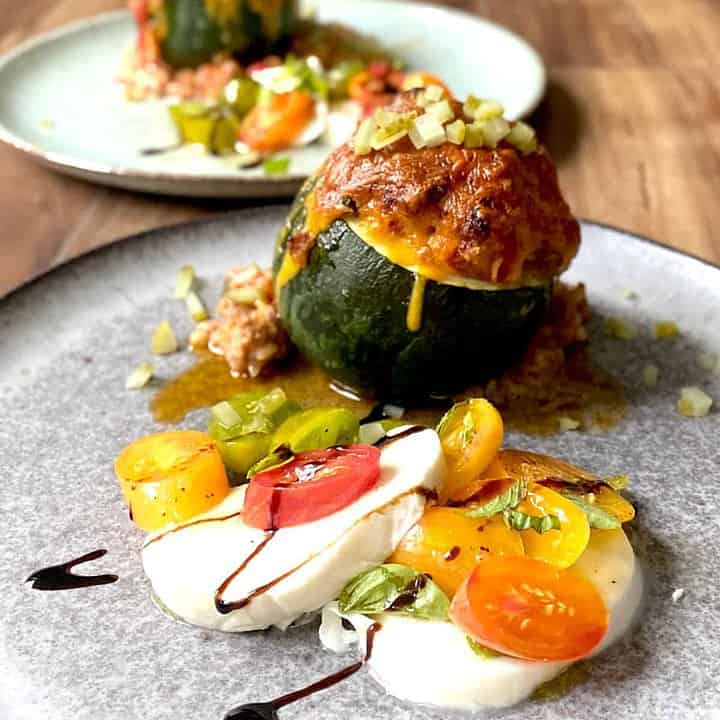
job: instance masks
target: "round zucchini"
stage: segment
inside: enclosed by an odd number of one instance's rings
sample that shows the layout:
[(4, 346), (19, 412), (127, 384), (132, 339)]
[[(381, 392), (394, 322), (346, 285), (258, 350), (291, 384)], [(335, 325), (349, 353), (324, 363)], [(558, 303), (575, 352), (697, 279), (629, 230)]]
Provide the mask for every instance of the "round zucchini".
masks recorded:
[[(507, 368), (518, 360), (543, 318), (551, 293), (551, 285), (498, 290), (480, 290), (428, 281), (425, 286), (420, 327), (414, 332), (408, 329), (408, 307), (415, 279), (411, 272), (385, 258), (355, 233), (345, 220), (339, 219), (317, 236), (306, 265), (278, 290), (279, 313), (293, 342), (303, 354), (338, 381), (367, 395), (410, 403), (434, 394), (447, 394), (484, 381)], [(289, 237), (305, 225), (304, 197), (313, 185), (309, 182), (299, 195), (277, 243), (273, 269), (277, 278)]]
[(161, 7), (158, 25), (162, 29), (161, 46), (164, 59), (173, 67), (192, 68), (210, 60), (218, 53), (224, 52), (236, 55), (250, 54), (255, 57), (271, 51), (293, 30), (298, 17), (297, 0), (278, 0), (262, 3), (255, 0), (166, 0)]

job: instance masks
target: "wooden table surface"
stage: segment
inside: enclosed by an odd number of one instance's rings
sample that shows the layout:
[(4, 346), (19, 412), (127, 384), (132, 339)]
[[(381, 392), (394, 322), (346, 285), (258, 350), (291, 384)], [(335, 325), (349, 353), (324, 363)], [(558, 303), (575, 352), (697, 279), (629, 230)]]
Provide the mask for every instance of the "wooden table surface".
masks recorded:
[[(548, 95), (532, 120), (557, 161), (565, 194), (577, 216), (620, 226), (720, 263), (720, 54), (720, 2), (716, 0), (555, 0), (451, 0), (446, 3), (507, 25), (536, 45), (549, 67)], [(97, 246), (143, 230), (243, 206), (241, 201), (204, 201), (161, 198), (99, 187), (52, 173), (3, 145), (0, 149), (0, 295), (54, 265)], [(0, 5), (0, 53), (33, 35), (82, 17), (123, 6), (124, 0), (1, 0)]]

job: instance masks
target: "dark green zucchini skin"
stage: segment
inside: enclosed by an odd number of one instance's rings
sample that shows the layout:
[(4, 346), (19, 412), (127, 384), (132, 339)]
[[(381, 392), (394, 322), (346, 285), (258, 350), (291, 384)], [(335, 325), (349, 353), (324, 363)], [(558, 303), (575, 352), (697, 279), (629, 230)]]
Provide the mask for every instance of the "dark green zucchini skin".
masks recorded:
[[(385, 400), (396, 399), (408, 404), (425, 400), (430, 395), (452, 393), (491, 378), (517, 361), (541, 322), (550, 298), (551, 286), (489, 291), (468, 289), (429, 281), (425, 289), (421, 329), (415, 333), (407, 330), (406, 316), (414, 279), (413, 274), (385, 258), (355, 234), (344, 220), (336, 220), (316, 241), (306, 266), (281, 289), (278, 300), (280, 315), (293, 342), (304, 355), (338, 381), (364, 394)], [(296, 204), (278, 240), (273, 270), (277, 274), (288, 237), (304, 224), (303, 204)]]
[(278, 23), (279, 31), (277, 37), (267, 37), (263, 27), (262, 17), (251, 9), (247, 0), (235, 0), (238, 7), (237, 18), (226, 26), (220, 25), (208, 14), (204, 0), (164, 0), (163, 12), (167, 33), (161, 43), (163, 57), (172, 67), (193, 68), (212, 59), (216, 53), (225, 52), (238, 56), (250, 55), (253, 59), (275, 49), (278, 43), (293, 30), (297, 21), (297, 0), (285, 0), (278, 8)]

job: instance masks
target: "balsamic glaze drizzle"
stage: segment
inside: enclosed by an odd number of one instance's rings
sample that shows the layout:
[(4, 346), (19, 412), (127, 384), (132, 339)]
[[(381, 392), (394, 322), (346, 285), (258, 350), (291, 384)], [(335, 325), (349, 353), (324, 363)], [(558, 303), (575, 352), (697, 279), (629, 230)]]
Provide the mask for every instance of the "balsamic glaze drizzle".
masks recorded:
[(222, 599), (223, 594), (231, 583), (267, 545), (275, 534), (274, 529), (266, 532), (265, 538), (258, 544), (235, 571), (225, 579), (215, 593), (215, 607), (220, 614), (228, 614), (236, 610), (241, 609), (247, 605), (257, 596), (263, 592), (270, 586), (276, 582), (278, 582), (285, 577), (276, 579), (273, 583), (258, 589), (247, 597), (235, 602), (227, 602)]
[(387, 446), (396, 441), (400, 440), (427, 429), (425, 426), (417, 425), (413, 425), (400, 432), (390, 435), (385, 435), (374, 443), (375, 447), (382, 448)]
[(224, 720), (278, 720), (277, 710), (281, 708), (329, 688), (356, 673), (368, 662), (372, 654), (373, 645), (375, 636), (382, 627), (379, 623), (375, 623), (368, 628), (366, 638), (366, 653), (363, 659), (304, 688), (289, 693), (269, 702), (244, 704), (232, 709), (224, 716)]
[(32, 573), (25, 582), (32, 582), (32, 589), (44, 591), (55, 591), (82, 588), (113, 583), (119, 579), (117, 575), (111, 574), (88, 576), (75, 575), (71, 571), (75, 566), (95, 560), (105, 555), (108, 550), (100, 549), (62, 564), (44, 568)]

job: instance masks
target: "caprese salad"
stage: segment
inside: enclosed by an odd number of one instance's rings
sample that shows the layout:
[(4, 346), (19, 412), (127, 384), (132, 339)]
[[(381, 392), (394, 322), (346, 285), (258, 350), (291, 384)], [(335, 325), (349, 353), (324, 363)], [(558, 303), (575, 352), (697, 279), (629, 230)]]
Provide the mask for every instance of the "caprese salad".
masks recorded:
[(181, 430), (146, 436), (122, 450), (114, 465), (134, 523), (149, 532), (141, 556), (157, 605), (176, 619), (207, 628), (238, 632), (274, 627), (285, 629), (321, 613), (320, 639), (327, 648), (338, 652), (357, 642), (364, 647), (372, 627), (373, 649), (366, 657), (371, 673), (390, 693), (405, 700), (451, 708), (475, 709), (515, 704), (575, 661), (596, 654), (626, 631), (639, 604), (642, 584), (638, 563), (621, 525), (634, 517), (634, 507), (619, 494), (625, 482), (619, 478), (603, 479), (551, 457), (502, 448), (503, 422), (495, 408), (483, 398), (456, 404), (435, 429), (391, 419), (362, 423), (349, 411), (337, 408), (300, 408), (278, 388), (268, 393), (245, 393), (213, 406), (207, 432)]

